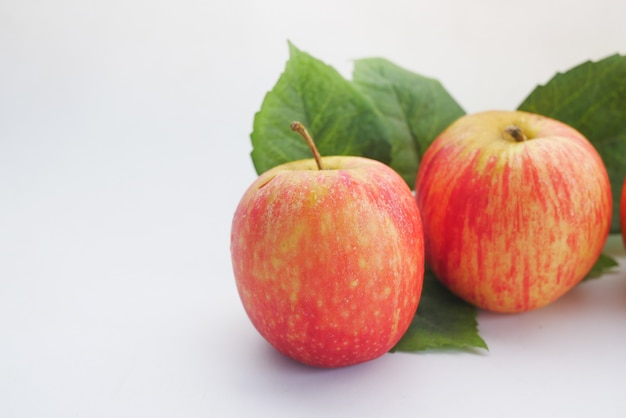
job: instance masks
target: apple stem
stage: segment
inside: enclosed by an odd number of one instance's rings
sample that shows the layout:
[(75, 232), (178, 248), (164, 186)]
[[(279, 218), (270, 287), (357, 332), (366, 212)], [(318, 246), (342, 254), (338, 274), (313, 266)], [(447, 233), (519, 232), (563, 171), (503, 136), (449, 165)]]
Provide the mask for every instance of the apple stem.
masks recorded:
[(528, 139), (524, 133), (523, 133), (522, 129), (517, 126), (513, 125), (511, 125), (506, 128), (505, 127), (505, 132), (509, 134), (516, 142), (523, 142), (527, 140)]
[(319, 170), (323, 170), (321, 158), (313, 139), (310, 135), (306, 129), (303, 124), (297, 121), (291, 123), (290, 127), (292, 131), (296, 132), (302, 136), (306, 142), (310, 149), (313, 155)]

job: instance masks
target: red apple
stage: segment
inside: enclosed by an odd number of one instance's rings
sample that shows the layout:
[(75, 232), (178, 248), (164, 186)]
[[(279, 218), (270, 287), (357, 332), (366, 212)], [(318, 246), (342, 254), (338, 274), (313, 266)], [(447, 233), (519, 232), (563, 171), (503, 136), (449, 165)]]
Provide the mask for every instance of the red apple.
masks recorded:
[(626, 247), (626, 179), (624, 180), (620, 201), (620, 221), (622, 237), (622, 241)]
[(245, 193), (236, 210), (232, 224), (231, 247), (233, 269), (239, 295), (250, 320), (263, 337), (280, 352), (304, 364), (322, 367), (340, 367), (372, 360), (386, 353), (397, 343), (409, 326), (415, 314), (422, 289), (424, 265), (422, 225), (416, 203), (410, 189), (399, 175), (383, 163), (359, 157), (333, 156), (318, 159), (323, 169), (318, 169), (314, 159), (296, 161), (278, 166), (262, 174)]
[(497, 312), (522, 312), (548, 305), (580, 282), (590, 270), (600, 254), (609, 232), (612, 210), (611, 190), (605, 166), (595, 149), (581, 133), (561, 122), (542, 116), (519, 111), (489, 111), (462, 117), (441, 133), (426, 151), (420, 164), (416, 182), (416, 197), (422, 216), (425, 238), (426, 263), (449, 289), (468, 302), (478, 307)]

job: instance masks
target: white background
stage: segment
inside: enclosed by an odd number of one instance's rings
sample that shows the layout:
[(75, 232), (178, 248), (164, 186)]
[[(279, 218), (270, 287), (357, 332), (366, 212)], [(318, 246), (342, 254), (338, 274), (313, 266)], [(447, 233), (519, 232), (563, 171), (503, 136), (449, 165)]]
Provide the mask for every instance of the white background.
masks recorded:
[[(584, 61), (626, 52), (626, 3), (620, 0), (507, 2), (501, 0), (265, 1), (32, 0), (0, 1), (0, 417), (228, 417), (571, 416), (626, 417), (626, 270), (580, 286), (547, 309), (513, 316), (479, 313), (480, 332), (491, 348), (488, 353), (431, 352), (420, 354), (389, 354), (366, 364), (339, 370), (320, 370), (303, 367), (276, 354), (252, 328), (238, 299), (230, 265), (229, 236), (231, 218), (240, 197), (256, 176), (249, 157), (253, 115), (280, 75), (288, 57), (287, 40), (349, 76), (353, 59), (381, 56), (417, 73), (439, 78), (467, 112), (497, 108), (514, 109), (537, 84)], [(611, 251), (623, 254), (621, 241), (614, 240)]]

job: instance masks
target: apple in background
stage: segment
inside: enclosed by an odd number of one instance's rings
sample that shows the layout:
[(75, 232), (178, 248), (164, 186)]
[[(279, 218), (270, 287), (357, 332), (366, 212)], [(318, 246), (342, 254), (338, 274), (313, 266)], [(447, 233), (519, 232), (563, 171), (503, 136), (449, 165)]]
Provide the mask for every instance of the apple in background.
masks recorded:
[(626, 179), (625, 179), (622, 190), (620, 201), (620, 221), (622, 237), (622, 240), (626, 248)]
[[(262, 336), (281, 353), (307, 365), (323, 367), (340, 367), (372, 360), (389, 351), (405, 333), (415, 315), (422, 289), (424, 268), (423, 233), (418, 209), (410, 189), (397, 173), (383, 163), (365, 158), (345, 156), (320, 157), (315, 149), (316, 159), (300, 160), (278, 166), (262, 174), (246, 191), (234, 214), (231, 236), (232, 265), (239, 295), (250, 320)], [(302, 125), (291, 127), (304, 135)]]
[(419, 167), (416, 182), (416, 197), (422, 217), (425, 237), (426, 263), (449, 289), (466, 301), (483, 309), (499, 312), (521, 312), (545, 306), (561, 296), (583, 279), (598, 258), (608, 235), (612, 212), (612, 200), (609, 180), (604, 164), (593, 146), (576, 130), (558, 121), (535, 114), (518, 111), (491, 111), (464, 116), (453, 123), (427, 148)]

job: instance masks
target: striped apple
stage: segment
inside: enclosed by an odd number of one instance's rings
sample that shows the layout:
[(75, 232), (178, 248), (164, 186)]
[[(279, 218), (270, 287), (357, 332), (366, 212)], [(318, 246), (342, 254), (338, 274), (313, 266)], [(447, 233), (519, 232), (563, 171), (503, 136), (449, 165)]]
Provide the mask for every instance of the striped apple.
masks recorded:
[(488, 111), (465, 116), (456, 121), (437, 138), (425, 152), (418, 171), (416, 183), (416, 198), (422, 215), (425, 238), (426, 262), (443, 283), (453, 292), (475, 306), (495, 312), (522, 312), (542, 307), (556, 300), (581, 281), (590, 270), (600, 254), (609, 232), (612, 210), (611, 189), (605, 166), (595, 149), (581, 133), (559, 121), (535, 114), (518, 111)]

